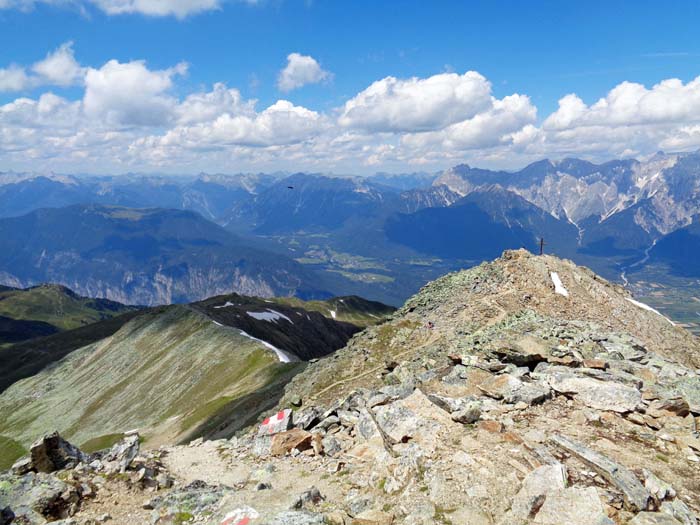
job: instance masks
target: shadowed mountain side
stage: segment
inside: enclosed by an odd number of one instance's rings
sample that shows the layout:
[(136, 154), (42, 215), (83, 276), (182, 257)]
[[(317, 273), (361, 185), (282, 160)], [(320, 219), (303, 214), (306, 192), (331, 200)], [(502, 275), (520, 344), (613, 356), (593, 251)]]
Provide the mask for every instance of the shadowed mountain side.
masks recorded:
[(192, 307), (203, 312), (212, 319), (224, 325), (235, 327), (254, 337), (261, 339), (284, 351), (292, 353), (303, 360), (307, 360), (324, 356), (342, 347), (352, 335), (358, 332), (360, 328), (352, 324), (331, 319), (318, 312), (306, 310), (298, 307), (293, 307), (262, 299), (231, 294), (212, 298), (193, 304)]
[(543, 236), (550, 246), (554, 246), (559, 254), (571, 253), (575, 249), (577, 232), (574, 226), (558, 219), (512, 192), (493, 187), (485, 191), (474, 192), (448, 207), (440, 208), (427, 208), (412, 214), (398, 214), (388, 220), (386, 226), (387, 237), (394, 242), (408, 246), (422, 253), (448, 258), (487, 260), (497, 257), (504, 249), (517, 248), (535, 249), (538, 237)]

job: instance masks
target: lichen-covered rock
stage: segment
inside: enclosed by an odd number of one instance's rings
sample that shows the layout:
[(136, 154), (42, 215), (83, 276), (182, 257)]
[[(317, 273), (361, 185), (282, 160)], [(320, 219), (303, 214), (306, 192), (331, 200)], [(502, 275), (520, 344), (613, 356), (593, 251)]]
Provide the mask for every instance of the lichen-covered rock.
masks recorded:
[(219, 514), (223, 514), (218, 522), (224, 519), (225, 512), (220, 511), (220, 506), (225, 497), (234, 493), (234, 490), (228, 487), (219, 485), (210, 485), (201, 481), (195, 481), (184, 487), (175, 489), (161, 496), (151, 499), (149, 504), (152, 509), (153, 518), (152, 523), (159, 525), (165, 525), (178, 524), (191, 519)]
[(265, 521), (265, 525), (324, 525), (324, 515), (305, 511), (287, 511), (280, 513)]
[(30, 449), (31, 465), (31, 470), (38, 472), (48, 473), (67, 468), (75, 467), (79, 462), (89, 462), (89, 456), (73, 445), (61, 437), (58, 432), (54, 432), (45, 436), (33, 443)]
[(11, 507), (18, 523), (41, 524), (71, 516), (77, 511), (81, 496), (81, 488), (74, 485), (60, 480), (51, 474), (30, 472), (22, 476), (15, 476), (11, 474), (0, 474), (0, 508)]
[(478, 386), (485, 394), (496, 399), (500, 399), (507, 403), (514, 403), (523, 402), (529, 405), (537, 404), (543, 402), (549, 395), (549, 388), (545, 385), (534, 383), (527, 383), (511, 374), (504, 374), (499, 376), (495, 376)]

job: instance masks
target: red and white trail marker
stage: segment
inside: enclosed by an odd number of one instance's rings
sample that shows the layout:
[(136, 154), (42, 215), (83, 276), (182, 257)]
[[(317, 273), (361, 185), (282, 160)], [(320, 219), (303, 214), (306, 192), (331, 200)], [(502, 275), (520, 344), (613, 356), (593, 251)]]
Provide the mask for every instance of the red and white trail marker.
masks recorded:
[(259, 436), (272, 435), (289, 430), (292, 426), (292, 409), (285, 409), (272, 416), (265, 419), (260, 426), (258, 433)]

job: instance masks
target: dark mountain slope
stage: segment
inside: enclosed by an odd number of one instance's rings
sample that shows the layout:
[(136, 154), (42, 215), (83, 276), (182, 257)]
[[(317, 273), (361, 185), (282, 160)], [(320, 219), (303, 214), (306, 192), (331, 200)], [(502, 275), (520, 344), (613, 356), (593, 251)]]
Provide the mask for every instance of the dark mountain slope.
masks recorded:
[(301, 301), (296, 298), (276, 298), (275, 301), (303, 308), (310, 311), (318, 312), (328, 318), (349, 323), (361, 327), (379, 324), (388, 318), (396, 309), (380, 302), (368, 300), (355, 295), (330, 298), (322, 301)]
[(561, 254), (569, 253), (575, 245), (577, 232), (574, 226), (566, 222), (559, 220), (515, 194), (497, 187), (493, 187), (487, 190), (474, 192), (449, 207), (424, 209), (412, 214), (401, 214), (391, 217), (386, 224), (387, 237), (392, 241), (408, 246), (420, 252), (445, 258), (480, 259), (492, 259), (506, 249), (523, 247), (533, 251), (539, 237), (543, 236), (551, 247)]
[(668, 235), (659, 240), (649, 253), (648, 265), (663, 264), (668, 266), (673, 274), (678, 276), (696, 278), (700, 277), (700, 216), (695, 216), (691, 224)]
[(360, 328), (349, 323), (329, 319), (321, 313), (257, 298), (232, 294), (212, 298), (193, 304), (193, 308), (204, 313), (213, 320), (224, 325), (237, 328), (254, 337), (265, 341), (303, 360), (321, 357), (343, 346), (352, 335), (358, 332)]
[(48, 323), (39, 321), (23, 320), (17, 320), (0, 315), (0, 347), (5, 344), (17, 342), (44, 336), (50, 335), (59, 331), (56, 327)]

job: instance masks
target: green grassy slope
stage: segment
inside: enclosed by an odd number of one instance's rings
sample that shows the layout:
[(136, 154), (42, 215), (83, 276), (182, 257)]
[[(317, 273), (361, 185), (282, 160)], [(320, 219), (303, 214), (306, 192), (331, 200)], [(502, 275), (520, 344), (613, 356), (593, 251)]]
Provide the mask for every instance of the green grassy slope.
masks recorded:
[(77, 350), (59, 362), (35, 375), (14, 384), (0, 396), (0, 418), (3, 422), (2, 436), (25, 447), (49, 429), (56, 429), (73, 442), (82, 443), (138, 427), (150, 443), (175, 442), (192, 433), (223, 406), (287, 377), (303, 364), (280, 364), (275, 354), (258, 343), (240, 335), (238, 330), (218, 325), (205, 316), (186, 307), (174, 306), (159, 312), (149, 312), (133, 319), (110, 337)]
[[(75, 350), (110, 336), (141, 312), (131, 311), (115, 317), (77, 328), (45, 337), (28, 340), (9, 346), (0, 349), (0, 393), (16, 381), (34, 375), (45, 367), (61, 359)], [(160, 311), (162, 308), (156, 308), (152, 311)]]
[(25, 289), (12, 289), (0, 290), (0, 315), (17, 320), (38, 321), (55, 326), (59, 330), (68, 330), (110, 318), (120, 314), (137, 309), (135, 307), (104, 299), (94, 299), (79, 296), (64, 286), (47, 284)]

